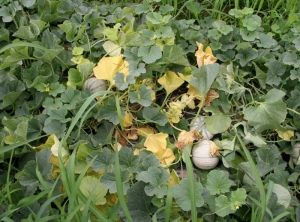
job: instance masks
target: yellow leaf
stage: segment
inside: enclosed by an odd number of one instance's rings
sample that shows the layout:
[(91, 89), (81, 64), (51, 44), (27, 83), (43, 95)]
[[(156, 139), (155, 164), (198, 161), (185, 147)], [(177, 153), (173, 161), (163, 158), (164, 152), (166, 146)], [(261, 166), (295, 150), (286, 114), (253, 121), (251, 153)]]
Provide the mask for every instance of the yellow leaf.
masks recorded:
[(221, 154), (219, 152), (219, 148), (214, 142), (210, 142), (210, 154), (213, 158), (213, 156), (217, 156)]
[(172, 102), (169, 104), (169, 108), (167, 112), (165, 112), (165, 113), (168, 118), (169, 122), (174, 123), (178, 123), (180, 121), (180, 117), (182, 117), (182, 110), (184, 109), (185, 105), (185, 104), (180, 101), (175, 101), (177, 102)]
[(164, 165), (168, 165), (172, 163), (175, 159), (175, 156), (172, 150), (173, 149), (167, 148), (162, 149), (158, 150), (158, 152), (154, 153), (160, 161), (160, 163)]
[(286, 141), (290, 141), (291, 137), (295, 136), (294, 135), (294, 131), (292, 130), (287, 130), (281, 131), (277, 130), (278, 136), (284, 140)]
[(165, 149), (167, 145), (167, 141), (166, 139), (168, 136), (168, 134), (160, 133), (156, 134), (148, 134), (145, 142), (144, 145), (147, 149), (148, 150), (154, 153), (156, 153), (163, 149)]
[(205, 97), (205, 106), (210, 106), (210, 104), (214, 99), (219, 98), (219, 94), (214, 90), (209, 90)]
[(122, 119), (122, 122), (124, 127), (128, 127), (133, 125), (132, 120), (133, 120), (132, 115), (130, 115), (126, 110), (125, 115)]
[(173, 186), (179, 184), (180, 182), (179, 178), (175, 170), (173, 168), (170, 174), (170, 178), (168, 182), (168, 185)]
[(198, 140), (202, 137), (197, 130), (193, 130), (188, 132), (187, 131), (183, 131), (178, 135), (178, 139), (175, 145), (178, 149), (184, 149), (187, 145), (192, 143), (196, 140)]
[(205, 51), (206, 52), (203, 52), (203, 48), (204, 48), (203, 44), (196, 42), (197, 46), (198, 46), (198, 50), (196, 51), (195, 55), (197, 59), (197, 61), (198, 67), (209, 64), (212, 64), (216, 62), (217, 60), (217, 58), (213, 56), (211, 48), (208, 46)]
[(155, 134), (155, 130), (148, 126), (146, 126), (138, 128), (138, 135), (141, 136), (147, 137), (149, 134)]
[[(51, 148), (52, 155), (58, 157), (59, 152), (58, 152), (60, 144), (60, 142), (56, 136), (54, 134), (54, 143)], [(61, 151), (62, 157), (64, 157), (68, 156), (68, 154), (67, 150), (63, 147), (61, 147), (62, 150)]]
[(185, 93), (195, 98), (196, 99), (201, 100), (202, 98), (199, 93), (197, 89), (191, 85), (190, 84), (186, 87), (188, 87), (188, 91), (189, 92)]
[(184, 82), (185, 81), (176, 74), (176, 73), (169, 71), (166, 72), (162, 77), (158, 79), (158, 82), (163, 86), (167, 93), (167, 95), (168, 95), (181, 86)]
[(108, 80), (112, 86), (115, 83), (114, 78), (117, 72), (123, 73), (126, 77), (129, 73), (127, 66), (129, 65), (127, 61), (124, 61), (122, 56), (116, 56), (114, 57), (105, 57), (100, 60), (98, 64), (93, 70), (96, 77), (96, 78), (104, 80)]

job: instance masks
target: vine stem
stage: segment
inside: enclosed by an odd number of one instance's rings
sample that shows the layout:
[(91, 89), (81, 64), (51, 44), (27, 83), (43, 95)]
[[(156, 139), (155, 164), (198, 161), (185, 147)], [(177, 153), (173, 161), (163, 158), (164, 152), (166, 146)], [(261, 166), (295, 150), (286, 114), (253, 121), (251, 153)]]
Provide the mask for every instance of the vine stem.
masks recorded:
[(300, 115), (300, 113), (290, 108), (288, 108), (286, 109), (298, 115)]

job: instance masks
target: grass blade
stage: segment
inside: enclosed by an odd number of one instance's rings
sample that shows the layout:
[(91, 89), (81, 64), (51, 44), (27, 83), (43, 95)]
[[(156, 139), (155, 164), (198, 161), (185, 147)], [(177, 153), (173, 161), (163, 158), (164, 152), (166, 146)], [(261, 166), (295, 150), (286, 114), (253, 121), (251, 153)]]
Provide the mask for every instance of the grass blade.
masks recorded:
[(189, 150), (185, 148), (183, 151), (183, 153), (185, 160), (188, 176), (189, 190), (191, 197), (191, 221), (193, 222), (197, 222), (197, 213), (195, 195), (195, 181), (194, 177), (193, 168), (190, 158), (190, 153), (187, 151)]

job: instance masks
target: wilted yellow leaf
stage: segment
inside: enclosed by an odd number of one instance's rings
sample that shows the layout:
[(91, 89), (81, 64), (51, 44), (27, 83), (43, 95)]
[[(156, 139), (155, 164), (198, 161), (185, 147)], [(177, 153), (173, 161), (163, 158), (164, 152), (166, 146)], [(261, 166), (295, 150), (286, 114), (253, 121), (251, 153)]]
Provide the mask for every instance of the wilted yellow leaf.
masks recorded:
[(197, 61), (198, 67), (209, 64), (212, 64), (216, 62), (217, 60), (217, 58), (213, 56), (211, 48), (208, 46), (205, 51), (206, 52), (203, 52), (203, 48), (204, 48), (203, 44), (196, 42), (197, 46), (198, 46), (198, 50), (196, 51), (195, 55), (197, 59)]
[(192, 75), (185, 75), (181, 73), (178, 73), (179, 77), (183, 79), (184, 81), (189, 82)]
[(166, 138), (168, 137), (168, 134), (160, 133), (156, 134), (148, 134), (145, 142), (144, 145), (147, 149), (148, 150), (154, 153), (156, 153), (160, 151), (161, 150), (166, 148), (167, 144)]
[(180, 101), (175, 101), (177, 102), (171, 102), (169, 105), (169, 109), (165, 113), (168, 118), (169, 122), (174, 123), (178, 123), (180, 121), (180, 117), (182, 117), (182, 110), (184, 109), (185, 105), (185, 104)]
[(146, 126), (138, 128), (137, 132), (139, 136), (143, 136), (146, 137), (150, 134), (155, 134), (155, 130), (152, 128), (148, 126)]
[[(55, 134), (54, 136), (54, 143), (52, 147), (51, 148), (52, 155), (56, 156), (57, 158), (59, 153), (60, 152), (58, 152), (60, 144), (60, 142), (56, 136)], [(63, 147), (61, 147), (62, 150), (61, 151), (62, 157), (68, 156), (68, 154), (67, 150)]]
[(181, 78), (175, 73), (171, 71), (167, 71), (162, 77), (158, 79), (158, 82), (163, 86), (167, 93), (167, 95), (168, 95), (181, 86), (184, 82), (185, 81)]
[(185, 94), (187, 94), (195, 98), (196, 99), (201, 100), (202, 98), (199, 93), (197, 89), (191, 85), (190, 84), (186, 87), (188, 88), (188, 92)]
[(205, 97), (205, 106), (210, 106), (210, 104), (214, 99), (219, 98), (219, 94), (214, 90), (209, 90)]
[(179, 184), (180, 182), (179, 178), (175, 170), (173, 168), (170, 174), (170, 178), (168, 182), (168, 185), (173, 186)]
[(220, 155), (219, 151), (219, 147), (213, 142), (211, 142), (210, 145), (210, 155), (212, 156), (216, 156)]
[(277, 130), (278, 136), (284, 140), (286, 141), (290, 141), (291, 137), (295, 136), (294, 135), (294, 131), (292, 130), (287, 130), (281, 131)]
[(154, 153), (160, 161), (160, 163), (164, 165), (168, 165), (170, 164), (175, 160), (175, 156), (172, 150), (173, 149), (167, 148), (163, 148), (165, 149), (159, 149), (158, 152)]
[(133, 125), (132, 120), (133, 120), (132, 115), (130, 115), (126, 110), (125, 115), (122, 119), (122, 122), (124, 127), (128, 127)]
[(93, 70), (96, 77), (96, 78), (104, 80), (108, 80), (112, 86), (115, 83), (114, 78), (117, 72), (123, 73), (126, 77), (129, 73), (128, 68), (127, 68), (129, 65), (127, 61), (124, 61), (122, 56), (117, 56), (113, 57), (105, 57), (100, 60), (98, 64)]
[(196, 140), (198, 140), (202, 137), (197, 130), (193, 130), (188, 132), (187, 131), (183, 131), (179, 134), (177, 142), (176, 141), (175, 146), (179, 149), (184, 149), (187, 145), (192, 143)]

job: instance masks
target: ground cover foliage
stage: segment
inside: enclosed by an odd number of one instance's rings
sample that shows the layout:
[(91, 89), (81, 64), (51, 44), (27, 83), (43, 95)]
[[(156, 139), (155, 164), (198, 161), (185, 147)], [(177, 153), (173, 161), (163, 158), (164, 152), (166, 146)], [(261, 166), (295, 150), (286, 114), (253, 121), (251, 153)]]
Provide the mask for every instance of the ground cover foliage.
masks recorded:
[[(7, 221), (300, 221), (300, 158), (292, 155), (294, 146), (300, 139), (300, 52), (300, 29), (299, 12), (294, 9), (296, 2), (290, 1), (284, 5), (261, 1), (247, 1), (246, 5), (235, 1), (226, 5), (220, 0), (213, 5), (208, 2), (184, 1), (180, 3), (171, 1), (115, 2), (52, 0), (36, 0), (18, 1), (0, 0), (0, 115), (1, 119), (0, 138), (0, 219)], [(189, 130), (193, 119), (202, 116), (206, 129), (213, 134), (211, 152), (221, 160), (215, 169), (207, 170), (198, 169), (191, 160), (191, 147), (204, 138), (197, 130)], [(96, 85), (88, 86), (85, 81), (92, 78), (100, 79), (101, 91), (94, 90)]]

